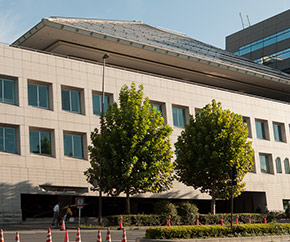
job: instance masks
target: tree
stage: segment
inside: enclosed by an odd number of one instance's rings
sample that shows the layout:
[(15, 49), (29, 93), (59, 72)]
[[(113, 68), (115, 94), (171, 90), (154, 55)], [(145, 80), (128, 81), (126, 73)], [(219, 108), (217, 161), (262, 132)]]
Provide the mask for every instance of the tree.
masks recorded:
[(236, 185), (233, 186), (234, 190), (234, 197), (239, 196), (246, 186), (243, 180), (246, 173), (252, 169), (253, 165), (253, 150), (250, 143), (247, 139), (248, 135), (248, 131), (247, 126), (243, 122), (242, 116), (234, 113), (229, 110), (223, 110), (220, 102), (216, 103), (213, 99), (211, 104), (207, 105), (197, 113), (194, 118), (190, 115), (189, 123), (179, 137), (175, 145), (176, 151), (176, 169), (178, 180), (189, 186), (193, 186), (196, 189), (200, 189), (201, 192), (207, 192), (212, 197), (211, 204), (211, 213), (215, 214), (215, 198), (230, 198), (231, 192), (231, 183), (230, 174), (232, 167), (236, 167), (237, 171)]
[[(98, 129), (95, 129), (91, 134), (91, 139), (92, 145), (88, 147), (90, 154), (90, 159), (91, 167), (84, 173), (87, 177), (87, 181), (92, 184), (95, 178), (99, 185), (101, 181), (102, 190), (106, 193), (113, 196), (117, 196), (122, 192), (126, 194), (126, 212), (130, 214), (130, 196), (137, 194), (149, 192), (155, 193), (165, 191), (172, 187), (174, 166), (171, 160), (173, 153), (171, 146), (169, 137), (172, 131), (171, 127), (165, 124), (161, 112), (157, 112), (156, 108), (151, 108), (148, 97), (143, 100), (143, 88), (142, 84), (137, 91), (134, 83), (132, 82), (131, 89), (126, 85), (122, 87), (119, 96), (119, 106), (115, 103), (109, 106), (104, 118), (103, 136), (99, 134)], [(102, 176), (100, 176), (100, 168)]]

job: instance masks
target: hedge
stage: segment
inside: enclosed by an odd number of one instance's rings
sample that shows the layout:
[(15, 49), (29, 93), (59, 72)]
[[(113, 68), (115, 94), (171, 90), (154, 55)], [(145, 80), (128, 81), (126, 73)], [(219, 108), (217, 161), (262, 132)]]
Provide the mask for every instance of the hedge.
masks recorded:
[(255, 224), (233, 225), (233, 233), (231, 232), (231, 228), (228, 226), (213, 225), (185, 226), (162, 227), (150, 228), (146, 230), (145, 238), (150, 239), (189, 239), (193, 238), (226, 237), (233, 237), (262, 236), (277, 235), (290, 234), (290, 224), (280, 224), (274, 223), (272, 224)]
[[(138, 214), (136, 215), (122, 215), (123, 221), (123, 226), (158, 226), (167, 225), (168, 219), (167, 215), (150, 215)], [(199, 225), (220, 225), (221, 217), (223, 217), (223, 223), (229, 226), (230, 222), (230, 218), (231, 218), (230, 214), (218, 214), (214, 215), (208, 214), (199, 214)], [(244, 224), (248, 224), (249, 220), (249, 215), (251, 215), (251, 223), (263, 223), (264, 219), (264, 214), (238, 214), (239, 218), (239, 223)], [(120, 215), (110, 216), (106, 217), (108, 222), (108, 226), (119, 226), (120, 222)], [(186, 220), (179, 216), (171, 217), (171, 225), (189, 225), (184, 223)], [(267, 223), (271, 222), (276, 221), (277, 216), (267, 216)], [(235, 218), (236, 214), (233, 214), (233, 222), (235, 222)], [(196, 218), (195, 214), (194, 221), (191, 225), (195, 224)]]

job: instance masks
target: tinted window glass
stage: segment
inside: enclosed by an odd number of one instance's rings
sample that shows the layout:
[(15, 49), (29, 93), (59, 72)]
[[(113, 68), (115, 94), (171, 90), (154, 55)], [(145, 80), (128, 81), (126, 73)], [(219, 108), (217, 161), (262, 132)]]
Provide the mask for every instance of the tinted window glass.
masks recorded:
[(62, 90), (62, 109), (65, 110), (70, 111), (70, 92), (67, 90)]
[[(101, 95), (93, 94), (93, 113), (97, 115), (100, 115), (102, 108), (102, 97)], [(106, 96), (104, 98), (104, 109), (105, 113), (107, 112), (109, 103), (109, 98), (110, 97)]]
[(37, 86), (35, 85), (29, 84), (28, 87), (28, 101), (29, 105), (35, 106), (39, 106), (37, 104)]
[(261, 172), (266, 173), (270, 173), (269, 165), (268, 156), (264, 155), (259, 155), (260, 163)]
[(39, 92), (38, 91), (39, 95), (39, 107), (45, 108), (49, 108), (49, 87), (45, 86), (38, 86)]
[(276, 169), (277, 173), (282, 173), (282, 171), (281, 160), (278, 156), (275, 161), (276, 161)]
[(256, 121), (256, 128), (257, 138), (263, 139), (267, 138), (265, 136), (265, 130), (264, 123), (259, 121)]

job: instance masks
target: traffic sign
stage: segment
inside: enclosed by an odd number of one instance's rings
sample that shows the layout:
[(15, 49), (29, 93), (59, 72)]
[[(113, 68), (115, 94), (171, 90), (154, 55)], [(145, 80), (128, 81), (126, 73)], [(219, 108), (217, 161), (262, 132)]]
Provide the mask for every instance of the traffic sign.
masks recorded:
[(81, 208), (84, 207), (84, 197), (76, 197), (76, 204), (77, 208)]

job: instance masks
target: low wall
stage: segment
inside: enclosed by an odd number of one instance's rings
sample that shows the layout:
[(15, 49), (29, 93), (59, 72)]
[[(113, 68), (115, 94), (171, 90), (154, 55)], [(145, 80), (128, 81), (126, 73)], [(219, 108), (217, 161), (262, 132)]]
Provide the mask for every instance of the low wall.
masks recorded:
[(217, 238), (194, 239), (174, 240), (162, 240), (144, 239), (138, 238), (137, 237), (136, 242), (290, 242), (290, 235), (281, 235), (279, 236), (263, 236), (249, 237), (245, 237)]

